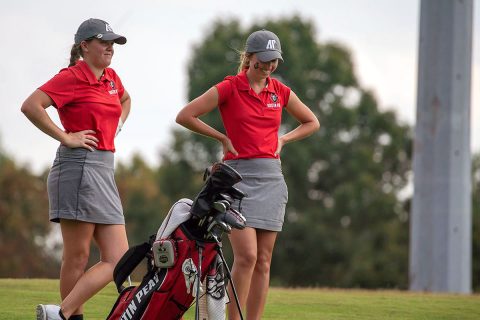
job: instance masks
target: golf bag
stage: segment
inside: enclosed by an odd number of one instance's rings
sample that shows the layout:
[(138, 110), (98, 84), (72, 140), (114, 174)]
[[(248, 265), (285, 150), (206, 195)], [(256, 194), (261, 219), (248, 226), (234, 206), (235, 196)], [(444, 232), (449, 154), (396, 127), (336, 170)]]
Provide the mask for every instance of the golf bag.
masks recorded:
[[(207, 314), (201, 318), (213, 320), (225, 319), (226, 285), (226, 277), (230, 280), (238, 309), (241, 313), (237, 295), (221, 247), (221, 237), (224, 232), (230, 232), (231, 228), (244, 229), (246, 219), (236, 210), (231, 206), (234, 200), (240, 200), (246, 195), (232, 186), (243, 179), (234, 169), (223, 163), (217, 163), (205, 171), (205, 184), (194, 201), (182, 198), (173, 205), (156, 234), (151, 236), (147, 242), (130, 248), (121, 259), (114, 270), (114, 281), (120, 295), (107, 318), (109, 320), (179, 320), (196, 300), (196, 319), (200, 319), (199, 298), (205, 294)], [(147, 262), (147, 272), (138, 286), (122, 286), (128, 277), (145, 257)], [(201, 285), (205, 281), (206, 292), (202, 292)]]

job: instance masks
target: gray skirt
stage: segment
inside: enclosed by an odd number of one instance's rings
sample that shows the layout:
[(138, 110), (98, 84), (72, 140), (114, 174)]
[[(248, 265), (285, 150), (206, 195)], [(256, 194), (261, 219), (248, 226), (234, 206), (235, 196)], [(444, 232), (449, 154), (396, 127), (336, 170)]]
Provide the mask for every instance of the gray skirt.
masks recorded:
[(234, 186), (248, 194), (241, 202), (242, 213), (245, 217), (247, 226), (253, 228), (281, 232), (283, 225), (286, 205), (288, 200), (288, 190), (283, 176), (280, 159), (264, 158), (250, 159), (228, 160), (224, 161), (242, 175), (243, 180)]
[(106, 224), (125, 224), (120, 198), (114, 179), (114, 152), (98, 150), (90, 151), (83, 148), (71, 148), (61, 145), (57, 150), (56, 157), (48, 176), (47, 185), (50, 206), (49, 217), (51, 222), (58, 222), (62, 219), (76, 220), (93, 223)]

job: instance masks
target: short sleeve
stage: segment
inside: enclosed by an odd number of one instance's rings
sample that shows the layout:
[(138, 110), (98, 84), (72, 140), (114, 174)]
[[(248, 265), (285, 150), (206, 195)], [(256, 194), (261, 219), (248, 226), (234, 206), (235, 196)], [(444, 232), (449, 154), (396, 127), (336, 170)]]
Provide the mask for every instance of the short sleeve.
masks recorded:
[(284, 100), (282, 101), (285, 101), (285, 105), (282, 107), (286, 107), (288, 104), (291, 91), (291, 89), (287, 86), (286, 85), (283, 91), (283, 98)]
[(231, 94), (233, 89), (232, 81), (227, 77), (226, 79), (214, 86), (217, 88), (217, 89), (219, 97), (218, 100), (218, 104), (219, 106), (223, 104)]
[(54, 102), (54, 106), (59, 109), (73, 100), (75, 92), (76, 81), (76, 77), (70, 70), (66, 69), (62, 69), (60, 72), (47, 82), (38, 88), (39, 89), (47, 94)]
[(291, 91), (290, 87), (287, 86), (279, 81), (275, 79), (272, 79), (274, 83), (274, 85), (276, 89), (277, 94), (282, 97), (284, 104), (282, 107), (286, 107), (288, 104), (289, 99)]

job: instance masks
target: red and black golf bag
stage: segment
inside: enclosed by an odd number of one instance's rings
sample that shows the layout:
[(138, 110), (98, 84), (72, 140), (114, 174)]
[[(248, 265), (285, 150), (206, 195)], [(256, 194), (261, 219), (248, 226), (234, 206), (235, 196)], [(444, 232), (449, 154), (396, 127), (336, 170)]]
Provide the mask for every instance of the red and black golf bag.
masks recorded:
[[(241, 201), (245, 194), (232, 186), (243, 179), (234, 169), (223, 163), (217, 163), (206, 171), (204, 186), (194, 201), (182, 198), (173, 205), (159, 229), (157, 234), (150, 237), (149, 241), (131, 248), (125, 253), (114, 270), (114, 280), (120, 295), (107, 318), (109, 320), (171, 320), (180, 319), (196, 300), (196, 319), (199, 319), (199, 297), (206, 294), (206, 308), (209, 320), (225, 319), (226, 283), (225, 276), (230, 280), (233, 289), (235, 301), (241, 314), (238, 300), (228, 267), (225, 261), (221, 247), (221, 237), (224, 232), (230, 232), (231, 228), (244, 229), (245, 219), (238, 210), (233, 209), (232, 204), (235, 199)], [(124, 282), (145, 257), (147, 262), (147, 272), (138, 286), (123, 287)], [(202, 292), (201, 283), (205, 283), (205, 292)]]

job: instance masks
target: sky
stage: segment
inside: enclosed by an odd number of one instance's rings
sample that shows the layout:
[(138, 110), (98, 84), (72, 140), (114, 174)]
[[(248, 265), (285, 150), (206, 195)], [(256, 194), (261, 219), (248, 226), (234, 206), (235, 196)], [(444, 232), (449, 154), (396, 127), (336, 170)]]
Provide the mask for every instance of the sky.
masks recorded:
[[(238, 19), (245, 28), (265, 20), (298, 15), (315, 23), (317, 42), (337, 41), (351, 50), (356, 73), (362, 87), (374, 91), (381, 110), (394, 110), (401, 121), (414, 125), (416, 112), (418, 33), (420, 6), (420, 0), (340, 0), (336, 1), (316, 0), (244, 0), (240, 1), (226, 0), (124, 0), (108, 1), (86, 0), (74, 3), (60, 0), (17, 0), (0, 2), (0, 93), (2, 100), (0, 104), (0, 147), (20, 165), (25, 166), (38, 173), (49, 167), (53, 160), (58, 142), (38, 130), (20, 111), (21, 104), (34, 90), (52, 77), (62, 68), (67, 66), (74, 33), (80, 23), (89, 18), (100, 18), (109, 22), (115, 32), (127, 37), (128, 41), (125, 46), (115, 46), (115, 53), (111, 67), (115, 69), (132, 98), (132, 109), (128, 119), (116, 141), (116, 161), (128, 162), (135, 153), (139, 153), (151, 165), (159, 164), (159, 155), (170, 143), (172, 129), (179, 126), (175, 123), (176, 114), (187, 102), (187, 65), (192, 56), (195, 45), (200, 44), (216, 20)], [(480, 42), (474, 41), (472, 65), (472, 98), (471, 147), (474, 152), (480, 151), (480, 125), (473, 120), (480, 116), (480, 97), (478, 93), (480, 74)], [(474, 38), (480, 34), (480, 10), (477, 4), (474, 14)], [(55, 108), (47, 108), (49, 116), (59, 125), (59, 121)]]

